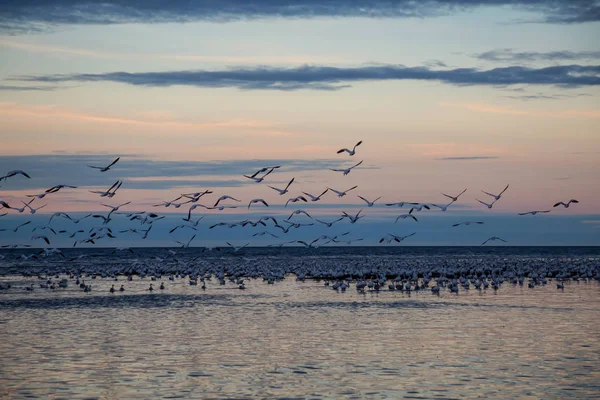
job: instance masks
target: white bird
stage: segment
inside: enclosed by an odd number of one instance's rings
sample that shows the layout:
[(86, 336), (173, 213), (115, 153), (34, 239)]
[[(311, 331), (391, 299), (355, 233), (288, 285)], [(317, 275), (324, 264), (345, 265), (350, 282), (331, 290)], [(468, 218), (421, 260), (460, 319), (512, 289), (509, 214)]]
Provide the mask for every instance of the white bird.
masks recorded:
[(121, 181), (117, 181), (106, 191), (90, 191), (91, 193), (98, 194), (102, 197), (107, 197), (112, 198), (116, 192), (120, 187), (122, 183)]
[[(387, 233), (391, 238), (390, 242), (392, 240), (397, 242), (400, 243), (404, 240), (416, 234), (416, 232), (412, 232), (414, 233), (404, 236), (399, 236), (389, 233)], [(379, 243), (382, 243), (385, 239), (386, 238), (381, 238), (383, 239), (380, 239)]]
[(368, 207), (373, 207), (376, 201), (377, 201), (382, 198), (380, 196), (372, 201), (370, 201), (365, 198), (361, 196), (356, 196), (358, 197), (365, 202), (366, 202)]
[(399, 215), (396, 219), (395, 222), (396, 224), (400, 218), (401, 219), (411, 218), (415, 221), (418, 222), (418, 220), (415, 216), (410, 213), (406, 214)]
[(495, 237), (491, 237), (482, 243), (481, 245), (485, 245), (487, 243), (491, 241), (501, 241), (507, 243), (505, 240), (494, 236)]
[(420, 205), (420, 203), (408, 203), (410, 204), (414, 204), (416, 205), (412, 206), (409, 212), (409, 214), (412, 214), (413, 211), (415, 211), (419, 212), (423, 210), (423, 208), (430, 210), (430, 207), (426, 204), (424, 204)]
[(292, 212), (288, 218), (288, 220), (292, 218), (295, 215), (303, 214), (307, 216), (312, 219), (313, 219), (308, 212), (300, 209), (293, 212)]
[(172, 205), (176, 208), (178, 208), (182, 205), (175, 202), (185, 196), (182, 195), (177, 198), (173, 200), (169, 201), (163, 201), (163, 202), (159, 204), (153, 205), (153, 207), (158, 207), (163, 206), (167, 208), (171, 206)]
[(480, 221), (463, 221), (465, 222), (456, 223), (458, 224), (454, 224), (451, 226), (456, 227), (462, 225), (468, 226), (472, 224), (484, 224), (484, 222)]
[(560, 205), (564, 206), (564, 208), (569, 208), (570, 204), (572, 203), (576, 204), (580, 202), (579, 201), (574, 199), (572, 199), (567, 202), (567, 203), (562, 202), (562, 201), (555, 204), (553, 207), (556, 207)]
[(32, 232), (34, 232), (39, 229), (40, 230), (47, 230), (51, 231), (54, 235), (56, 235), (56, 231), (52, 228), (49, 226), (38, 226), (33, 229)]
[(360, 216), (362, 209), (354, 216), (352, 216), (343, 211), (343, 217), (346, 218), (350, 219), (350, 221), (352, 224), (356, 223), (359, 219), (364, 217), (364, 215), (362, 216)]
[(263, 176), (259, 177), (255, 176), (257, 175), (261, 172), (258, 172), (255, 174), (251, 176), (247, 175), (242, 175), (245, 177), (252, 180), (256, 183), (261, 183), (265, 178), (267, 176), (275, 170), (273, 169), (269, 169)]
[(241, 201), (235, 198), (228, 195), (224, 195), (220, 197), (219, 198), (216, 202), (213, 207), (217, 207), (218, 206), (220, 202), (225, 200), (230, 199), (234, 201), (241, 202)]
[(305, 192), (301, 192), (304, 194), (309, 197), (312, 202), (315, 202), (320, 200), (323, 195), (329, 191), (329, 189), (327, 189), (319, 195), (317, 196), (313, 196), (312, 194)]
[(11, 177), (18, 175), (21, 175), (26, 177), (27, 178), (31, 179), (31, 178), (28, 174), (21, 170), (11, 170), (13, 171), (9, 171), (5, 176), (1, 177), (0, 176), (0, 181), (5, 180), (6, 180)]
[(453, 202), (450, 203), (446, 205), (444, 205), (430, 204), (433, 206), (438, 208), (443, 212), (445, 212), (447, 209)]
[(458, 201), (459, 197), (467, 191), (467, 189), (464, 189), (462, 192), (455, 196), (447, 195), (449, 194), (441, 193), (441, 194), (449, 198), (454, 202)]
[(111, 210), (108, 215), (110, 218), (110, 216), (113, 212), (117, 212), (120, 208), (125, 206), (131, 203), (131, 201), (124, 203), (117, 206), (114, 206), (103, 204), (100, 205), (107, 207), (112, 209)]
[(352, 150), (350, 150), (346, 148), (341, 149), (337, 151), (337, 154), (342, 154), (340, 153), (346, 152), (351, 156), (355, 155), (356, 148), (363, 143), (360, 141), (356, 144), (355, 144)]
[(545, 210), (539, 211), (541, 210), (537, 210), (528, 212), (520, 213), (517, 215), (535, 215), (539, 213), (548, 213), (552, 210)]
[(187, 218), (183, 218), (184, 221), (190, 221), (191, 219), (191, 214), (193, 210), (199, 207), (202, 207), (207, 208), (206, 206), (199, 204), (193, 204), (188, 211), (188, 215)]
[(29, 208), (31, 214), (35, 214), (38, 211), (48, 205), (46, 204), (45, 204), (37, 208), (34, 208), (30, 206), (31, 202), (28, 203), (22, 202), (27, 208)]
[(229, 242), (226, 242), (226, 244), (233, 248), (233, 251), (236, 252), (237, 252), (242, 249), (248, 246), (251, 243), (247, 243), (242, 246), (235, 246)]
[(46, 236), (40, 235), (35, 235), (30, 239), (33, 240), (41, 239), (44, 240), (49, 246), (50, 242), (49, 240)]
[(346, 195), (347, 193), (348, 192), (357, 188), (359, 186), (355, 186), (345, 191), (340, 191), (330, 188), (327, 189), (330, 190), (337, 194), (339, 196), (337, 197), (342, 197)]
[(289, 198), (286, 203), (284, 207), (288, 207), (287, 206), (290, 202), (295, 203), (300, 201), (307, 202), (306, 198), (305, 198), (302, 196), (298, 196), (294, 198)]
[(403, 208), (405, 204), (408, 204), (405, 202), (398, 202), (394, 203), (387, 203), (384, 205), (389, 206), (396, 206), (400, 208)]
[(508, 185), (497, 195), (493, 194), (482, 190), (482, 192), (492, 197), (497, 201), (501, 198), (502, 194), (508, 189), (509, 185)]
[(345, 219), (345, 215), (344, 217), (341, 217), (331, 222), (323, 221), (315, 218), (316, 221), (325, 225), (330, 228), (334, 225), (333, 224), (342, 220)]
[(281, 195), (282, 195), (287, 193), (290, 186), (294, 181), (295, 178), (292, 178), (283, 190), (281, 189), (276, 188), (272, 186), (268, 186), (272, 189), (276, 191)]
[(249, 177), (253, 178), (262, 173), (267, 172), (264, 176), (268, 175), (270, 173), (275, 169), (277, 169), (281, 167), (280, 165), (276, 165), (278, 166), (274, 166), (264, 167), (260, 169), (252, 175)]
[(252, 235), (253, 237), (260, 236), (268, 235), (273, 237), (274, 238), (279, 238), (279, 237), (271, 233), (266, 231), (261, 231), (263, 232), (259, 232)]
[(484, 205), (489, 209), (491, 209), (497, 200), (495, 200), (491, 203), (489, 203), (489, 204), (482, 201), (478, 199), (476, 199), (478, 202)]
[(77, 224), (81, 221), (88, 218), (89, 216), (90, 218), (92, 214), (88, 214), (78, 219), (72, 219), (73, 223)]
[(49, 224), (50, 224), (54, 218), (64, 218), (72, 221), (72, 219), (67, 213), (63, 212), (57, 212), (51, 215), (53, 216), (50, 217), (48, 225)]
[(88, 165), (88, 167), (100, 170), (100, 172), (105, 172), (107, 171), (120, 160), (120, 157), (117, 157), (114, 161), (107, 166), (105, 167), (92, 166)]
[(342, 169), (332, 169), (330, 168), (331, 171), (338, 172), (342, 172), (344, 176), (348, 175), (351, 171), (353, 169), (357, 167), (363, 163), (362, 159), (360, 162), (348, 168)]
[(261, 199), (254, 199), (250, 201), (248, 205), (248, 209), (250, 208), (252, 204), (262, 203), (263, 204), (267, 207), (269, 207), (269, 206), (265, 200)]
[(56, 185), (46, 190), (45, 193), (49, 194), (50, 193), (55, 193), (64, 188), (69, 188), (74, 189), (78, 187), (74, 186), (66, 185), (59, 184), (61, 185)]

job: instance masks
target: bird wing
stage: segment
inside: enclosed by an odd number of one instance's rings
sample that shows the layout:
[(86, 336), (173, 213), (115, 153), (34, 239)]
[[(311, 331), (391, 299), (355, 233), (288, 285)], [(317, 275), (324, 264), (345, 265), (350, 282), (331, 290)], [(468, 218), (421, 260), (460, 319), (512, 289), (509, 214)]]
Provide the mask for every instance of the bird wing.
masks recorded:
[(96, 169), (103, 169), (103, 167), (100, 167), (88, 165), (88, 167)]
[(350, 153), (352, 152), (348, 149), (344, 148), (339, 150), (338, 149), (337, 154), (340, 154), (344, 152), (344, 151)]
[(117, 157), (113, 162), (106, 167), (106, 169), (110, 168), (112, 166), (117, 163), (120, 159), (120, 157)]
[(293, 183), (295, 178), (292, 178), (287, 185), (285, 189), (286, 191), (289, 187), (292, 183)]
[(352, 169), (362, 164), (364, 160), (361, 160), (360, 162), (349, 168), (350, 169)]
[(346, 193), (357, 188), (359, 186), (355, 186), (349, 189), (342, 193)]
[(507, 185), (502, 191), (501, 193), (500, 191), (499, 197), (501, 195), (508, 189), (509, 185), (507, 183)]

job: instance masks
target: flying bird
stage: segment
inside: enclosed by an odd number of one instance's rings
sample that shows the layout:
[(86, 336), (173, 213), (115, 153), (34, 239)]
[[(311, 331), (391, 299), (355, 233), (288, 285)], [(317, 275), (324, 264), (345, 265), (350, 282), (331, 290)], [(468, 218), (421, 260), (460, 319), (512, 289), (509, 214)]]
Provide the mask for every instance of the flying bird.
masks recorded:
[(290, 202), (295, 203), (300, 201), (307, 202), (306, 198), (305, 198), (302, 196), (298, 196), (294, 198), (289, 198), (286, 203), (284, 207), (288, 207), (287, 206)]
[(521, 213), (517, 214), (519, 215), (537, 215), (539, 213), (548, 213), (552, 210), (536, 210), (534, 211), (527, 212)]
[(315, 202), (320, 200), (323, 195), (329, 191), (329, 189), (327, 189), (320, 194), (321, 195), (315, 196), (311, 194), (306, 192), (301, 192), (304, 194), (309, 197), (312, 202)]
[(213, 207), (217, 207), (221, 201), (223, 201), (229, 199), (239, 202), (241, 202), (241, 201), (235, 198), (228, 195), (224, 195), (220, 197), (219, 198), (216, 202)]
[(343, 211), (343, 217), (346, 218), (350, 219), (350, 221), (352, 224), (356, 223), (359, 219), (364, 217), (364, 215), (362, 216), (360, 216), (362, 209), (354, 216), (352, 216)]
[(356, 151), (356, 148), (362, 144), (362, 141), (359, 141), (358, 143), (354, 145), (354, 147), (350, 150), (346, 148), (341, 149), (337, 151), (337, 154), (342, 154), (340, 153), (347, 152), (350, 156), (354, 156)]
[(365, 198), (361, 196), (356, 196), (358, 197), (362, 200), (367, 203), (367, 207), (373, 207), (376, 201), (377, 201), (382, 198), (381, 197), (381, 196), (377, 198), (372, 201), (370, 201)]
[(53, 187), (46, 190), (45, 193), (55, 193), (64, 188), (69, 188), (73, 189), (77, 188), (76, 186), (64, 185), (60, 184), (62, 185), (58, 185), (54, 186)]
[(251, 205), (254, 204), (261, 203), (265, 205), (266, 207), (270, 207), (269, 206), (265, 200), (261, 199), (254, 199), (250, 201), (248, 205), (248, 209), (250, 209)]
[(307, 212), (303, 210), (299, 209), (291, 213), (287, 220), (289, 220), (295, 215), (303, 214), (312, 219), (313, 219), (308, 212)]
[(330, 190), (337, 194), (340, 198), (346, 195), (347, 193), (348, 192), (357, 188), (359, 186), (355, 186), (351, 188), (346, 190), (347, 191), (340, 191), (330, 188), (327, 189)]
[(463, 221), (465, 222), (456, 223), (458, 224), (454, 224), (451, 226), (456, 227), (462, 225), (468, 226), (472, 224), (484, 224), (484, 222), (480, 221)]
[(269, 169), (263, 176), (259, 177), (255, 176), (257, 175), (261, 172), (258, 172), (251, 176), (247, 175), (242, 175), (245, 177), (249, 179), (254, 181), (256, 183), (261, 183), (265, 178), (267, 176), (275, 170), (273, 169)]
[(449, 194), (441, 193), (441, 194), (449, 198), (454, 202), (458, 201), (459, 197), (467, 191), (467, 189), (464, 189), (462, 192), (455, 196), (447, 195)]
[(120, 157), (117, 157), (114, 161), (107, 166), (105, 167), (101, 167), (88, 165), (88, 167), (100, 170), (100, 172), (105, 172), (107, 171), (120, 160)]
[(276, 188), (272, 186), (268, 186), (272, 189), (276, 191), (281, 195), (283, 195), (287, 193), (290, 186), (294, 181), (295, 178), (292, 178), (283, 190), (281, 189)]
[(416, 222), (418, 222), (418, 220), (415, 216), (410, 213), (406, 214), (399, 215), (396, 219), (395, 222), (396, 224), (400, 218), (401, 219), (411, 218)]
[(570, 204), (572, 203), (576, 204), (580, 202), (579, 201), (574, 199), (570, 199), (567, 203), (562, 202), (562, 201), (555, 204), (554, 205), (553, 207), (556, 207), (560, 205), (564, 206), (564, 208), (569, 208)]
[(36, 235), (32, 236), (31, 240), (35, 240), (40, 239), (44, 240), (49, 246), (50, 242), (48, 238), (48, 237), (41, 235)]
[(331, 228), (332, 227), (334, 223), (338, 222), (346, 218), (345, 216), (344, 216), (330, 222), (320, 220), (315, 218), (316, 221), (325, 225), (329, 228)]
[(478, 202), (484, 205), (489, 209), (491, 209), (497, 200), (495, 200), (491, 203), (489, 203), (489, 204), (482, 201), (478, 199), (476, 199)]
[(482, 246), (491, 241), (501, 241), (505, 243), (507, 243), (507, 241), (498, 237), (494, 236), (495, 237), (491, 237), (485, 241), (481, 244)]
[(0, 181), (5, 180), (6, 180), (11, 177), (18, 175), (21, 175), (26, 177), (27, 178), (31, 179), (31, 177), (25, 172), (21, 170), (11, 170), (13, 171), (9, 171), (5, 176), (0, 177)]
[(48, 205), (46, 204), (45, 204), (37, 208), (30, 207), (31, 201), (28, 203), (22, 202), (25, 206), (25, 207), (29, 208), (31, 214), (34, 214), (39, 210)]
[[(501, 198), (502, 194), (508, 189), (509, 185), (508, 185), (497, 195), (493, 194), (482, 190), (482, 192), (492, 197), (497, 201)], [(489, 208), (491, 208), (490, 206)]]
[(342, 172), (344, 176), (348, 175), (351, 171), (353, 169), (359, 166), (363, 163), (362, 159), (360, 162), (348, 168), (342, 169), (330, 169), (331, 171), (338, 172)]

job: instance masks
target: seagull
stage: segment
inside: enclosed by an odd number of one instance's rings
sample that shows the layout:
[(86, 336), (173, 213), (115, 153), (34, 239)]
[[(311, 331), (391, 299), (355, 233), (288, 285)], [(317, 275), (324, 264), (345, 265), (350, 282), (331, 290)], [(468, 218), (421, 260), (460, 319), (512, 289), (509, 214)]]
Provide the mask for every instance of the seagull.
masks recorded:
[(463, 221), (465, 222), (456, 223), (458, 224), (454, 224), (451, 226), (456, 227), (462, 225), (468, 226), (472, 224), (484, 224), (484, 222), (480, 221)]
[(453, 202), (450, 203), (446, 205), (442, 205), (442, 206), (435, 204), (430, 204), (433, 206), (438, 208), (443, 212), (445, 212), (447, 209)]
[(29, 203), (21, 202), (28, 208), (29, 208), (31, 214), (35, 214), (38, 210), (43, 208), (48, 205), (46, 204), (45, 204), (37, 208), (33, 208), (30, 206), (31, 202), (31, 200)]
[(217, 200), (213, 207), (213, 208), (218, 206), (219, 203), (224, 200), (229, 199), (239, 202), (241, 202), (240, 200), (236, 199), (235, 198), (228, 195), (223, 195)]
[(248, 208), (249, 210), (252, 204), (261, 203), (265, 205), (267, 207), (269, 207), (265, 200), (261, 199), (254, 199), (250, 201), (248, 205)]
[(387, 203), (384, 205), (389, 206), (396, 206), (400, 208), (403, 208), (405, 204), (408, 204), (405, 202), (398, 202), (394, 203)]
[(21, 224), (14, 228), (13, 231), (15, 234), (18, 230), (18, 229), (31, 223), (31, 221), (27, 221), (27, 222)]
[[(295, 243), (298, 243), (303, 245), (307, 248), (312, 248), (314, 243), (318, 242), (321, 239), (319, 238), (314, 240), (309, 243), (306, 242), (302, 240), (296, 240)], [(316, 245), (315, 247), (317, 247)]]
[(272, 189), (278, 192), (279, 192), (280, 195), (283, 195), (287, 193), (290, 186), (294, 181), (295, 178), (292, 178), (283, 190), (281, 189), (276, 188), (272, 186), (268, 186)]
[(227, 227), (231, 228), (235, 227), (239, 225), (238, 223), (230, 223), (220, 222), (210, 226), (209, 229), (213, 229), (216, 227), (225, 226), (229, 226)]
[(396, 219), (395, 222), (396, 224), (400, 218), (401, 219), (411, 218), (416, 222), (418, 222), (418, 220), (415, 216), (410, 213), (406, 214), (399, 215)]
[(274, 166), (264, 167), (260, 169), (252, 175), (251, 174), (251, 179), (262, 173), (266, 172), (268, 173), (264, 175), (263, 178), (270, 173), (275, 169), (277, 169), (281, 167), (280, 165), (276, 165), (278, 166)]
[(255, 222), (248, 220), (244, 220), (246, 221), (241, 222), (242, 227), (244, 227), (248, 225), (252, 225), (252, 227), (256, 227), (259, 225), (265, 226), (266, 228), (266, 224), (261, 220), (259, 220)]
[(352, 216), (343, 211), (343, 217), (346, 218), (350, 219), (350, 221), (352, 224), (356, 223), (359, 219), (364, 217), (364, 215), (362, 216), (360, 216), (362, 209), (354, 216)]
[(220, 205), (216, 207), (206, 207), (207, 209), (211, 209), (211, 210), (215, 209), (221, 211), (222, 211), (225, 209), (231, 209), (236, 208), (239, 206), (231, 205)]
[(78, 233), (84, 233), (84, 230), (77, 230), (72, 233), (69, 233), (69, 232), (65, 230), (61, 230), (57, 233), (64, 233), (68, 235), (70, 239), (71, 238), (74, 238), (77, 234)]
[(482, 243), (481, 245), (485, 245), (487, 243), (491, 241), (501, 241), (506, 243), (508, 242), (498, 237), (494, 237), (496, 236), (492, 237), (491, 237)]
[(30, 239), (33, 240), (41, 239), (44, 240), (49, 246), (50, 242), (49, 240), (46, 236), (40, 235), (35, 235)]
[(109, 212), (108, 217), (109, 215), (109, 218), (112, 213), (117, 211), (122, 207), (131, 203), (131, 201), (130, 201), (128, 202), (127, 202), (117, 206), (114, 206), (103, 204), (100, 205), (113, 209)]
[(212, 194), (213, 192), (209, 190), (205, 190), (204, 192), (198, 192), (192, 193), (182, 194), (182, 196), (187, 198), (191, 200), (190, 201), (195, 203), (196, 202), (202, 197), (207, 194)]
[(85, 216), (78, 219), (72, 219), (73, 223), (77, 224), (81, 221), (91, 216), (93, 214), (89, 214), (85, 215)]
[(237, 252), (242, 249), (248, 246), (251, 243), (247, 243), (242, 246), (235, 246), (228, 242), (225, 243), (234, 249), (232, 250), (235, 252)]
[(341, 217), (331, 222), (328, 222), (320, 220), (315, 218), (316, 221), (325, 225), (330, 228), (334, 225), (333, 224), (342, 220), (345, 219), (345, 215), (344, 217)]
[[(117, 181), (106, 191), (90, 191), (91, 193), (98, 194), (102, 197), (107, 197), (111, 198), (119, 187), (120, 187), (122, 182), (121, 181)], [(112, 192), (113, 190), (114, 188), (114, 192)]]
[(191, 214), (193, 210), (199, 207), (202, 207), (207, 208), (206, 206), (199, 204), (195, 204), (189, 207), (191, 208), (188, 210), (188, 214), (187, 218), (183, 218), (184, 221), (190, 221), (191, 219)]
[(187, 225), (180, 225), (176, 226), (169, 231), (169, 233), (172, 233), (178, 229), (182, 229), (187, 228), (192, 229), (196, 231), (197, 231), (197, 228), (193, 226)]
[[(495, 195), (493, 194), (482, 190), (482, 192), (494, 198), (496, 201), (500, 199), (503, 193), (508, 189), (509, 185), (508, 185), (497, 195)], [(491, 208), (490, 206), (489, 208)]]
[(462, 192), (455, 196), (448, 195), (448, 194), (442, 193), (440, 193), (453, 201), (451, 202), (454, 202), (458, 201), (459, 197), (467, 191), (467, 189), (464, 189)]
[(340, 153), (347, 152), (350, 156), (354, 156), (357, 147), (362, 144), (362, 141), (360, 141), (356, 144), (355, 144), (352, 150), (350, 150), (346, 148), (341, 149), (337, 151), (337, 154), (342, 154)]
[(370, 201), (365, 198), (361, 196), (356, 196), (358, 197), (362, 200), (367, 203), (367, 207), (373, 207), (376, 201), (377, 201), (382, 198), (380, 197), (379, 197), (372, 201)]
[(88, 165), (88, 167), (101, 170), (99, 171), (101, 172), (105, 172), (107, 171), (120, 160), (120, 157), (117, 157), (112, 163), (105, 167), (101, 167), (93, 166)]
[(68, 219), (72, 221), (72, 219), (67, 213), (61, 212), (56, 212), (50, 217), (48, 225), (49, 224), (50, 224), (55, 217), (58, 218), (63, 218)]
[(12, 170), (14, 171), (9, 171), (5, 176), (1, 177), (0, 176), (0, 181), (5, 180), (6, 180), (11, 177), (18, 175), (21, 175), (26, 177), (27, 178), (31, 179), (31, 178), (28, 174), (21, 170)]
[[(399, 236), (389, 233), (386, 234), (391, 237), (390, 242), (392, 241), (392, 240), (397, 242), (400, 243), (404, 240), (416, 234), (416, 232), (412, 232), (414, 233), (404, 236)], [(385, 242), (385, 237), (380, 239), (379, 243), (382, 243), (384, 240)]]
[(290, 202), (295, 203), (300, 201), (307, 202), (306, 198), (302, 196), (298, 196), (294, 198), (289, 198), (286, 203), (284, 207), (288, 207), (287, 206)]
[(279, 238), (279, 237), (271, 233), (266, 231), (261, 231), (263, 232), (259, 232), (252, 235), (253, 237), (260, 236), (268, 235), (273, 237), (274, 238)]
[(54, 186), (53, 187), (46, 190), (45, 193), (49, 194), (50, 193), (55, 193), (64, 188), (69, 188), (73, 189), (77, 188), (76, 186), (64, 185), (60, 184), (62, 185), (58, 185)]
[(167, 208), (171, 206), (172, 205), (176, 208), (178, 208), (182, 205), (175, 202), (185, 196), (182, 195), (175, 199), (170, 201), (166, 201), (159, 204), (153, 205), (153, 207), (156, 207), (163, 206)]
[(291, 213), (287, 220), (289, 220), (295, 215), (304, 214), (310, 218), (313, 219), (309, 214), (309, 213), (303, 210), (299, 209)]
[(256, 183), (261, 183), (265, 178), (267, 176), (274, 171), (274, 169), (270, 169), (261, 177), (256, 177), (260, 172), (260, 171), (251, 176), (247, 175), (242, 175), (245, 177), (252, 180)]
[(497, 200), (495, 200), (491, 203), (489, 204), (482, 201), (478, 199), (475, 199), (479, 202), (484, 205), (489, 209), (491, 209)]
[(30, 195), (26, 195), (26, 197), (40, 199), (42, 199), (50, 193), (46, 192), (43, 192), (45, 193)]
[(32, 232), (34, 232), (39, 229), (40, 230), (47, 230), (51, 231), (54, 235), (56, 235), (56, 231), (52, 228), (48, 226), (38, 226), (33, 229)]
[(520, 215), (535, 215), (539, 213), (548, 213), (552, 210), (545, 210), (541, 211), (539, 210), (535, 210), (537, 211), (533, 211), (521, 213), (517, 214)]
[(342, 197), (346, 195), (347, 193), (348, 192), (352, 190), (357, 188), (359, 186), (355, 186), (347, 190), (342, 192), (343, 191), (338, 191), (334, 189), (330, 188), (327, 189), (330, 190), (334, 192), (339, 196), (337, 197)]
[(344, 176), (348, 175), (351, 171), (353, 169), (357, 167), (363, 163), (363, 160), (360, 161), (360, 162), (348, 168), (342, 169), (330, 169), (331, 171), (338, 172), (342, 172)]
[(553, 207), (556, 207), (563, 204), (564, 208), (569, 208), (570, 204), (572, 203), (576, 204), (580, 202), (579, 201), (574, 199), (570, 199), (567, 203), (562, 202), (562, 201), (555, 204)]
[(312, 202), (315, 202), (320, 200), (323, 195), (329, 191), (329, 189), (327, 189), (318, 196), (313, 196), (312, 194), (305, 192), (301, 192), (310, 198)]

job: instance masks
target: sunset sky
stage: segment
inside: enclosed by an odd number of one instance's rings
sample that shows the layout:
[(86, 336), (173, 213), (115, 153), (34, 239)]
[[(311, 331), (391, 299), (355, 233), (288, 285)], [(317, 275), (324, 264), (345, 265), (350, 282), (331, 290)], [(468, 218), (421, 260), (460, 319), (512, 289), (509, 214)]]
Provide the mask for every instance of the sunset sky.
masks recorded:
[[(406, 245), (478, 245), (490, 236), (500, 236), (513, 245), (600, 245), (600, 6), (597, 1), (511, 0), (354, 1), (334, 0), (295, 2), (284, 0), (164, 1), (107, 0), (103, 2), (72, 0), (0, 2), (0, 176), (15, 168), (25, 170), (32, 179), (16, 176), (0, 182), (0, 199), (21, 208), (25, 195), (40, 193), (57, 183), (78, 186), (34, 201), (33, 205), (48, 205), (33, 216), (10, 209), (0, 209), (1, 244), (29, 243), (32, 233), (29, 228), (12, 233), (13, 226), (32, 219), (32, 227), (46, 224), (51, 213), (63, 211), (75, 214), (108, 211), (100, 203), (115, 205), (131, 201), (122, 211), (152, 211), (166, 215), (145, 243), (129, 235), (97, 245), (172, 245), (191, 236), (192, 231), (167, 235), (190, 205), (177, 209), (151, 206), (184, 193), (212, 189), (204, 205), (226, 193), (243, 201), (239, 209), (193, 213), (204, 217), (194, 245), (222, 244), (226, 240), (257, 245), (352, 231), (348, 237), (365, 239), (354, 244), (375, 245), (384, 232), (417, 233)], [(356, 195), (372, 199), (383, 196), (375, 207), (363, 209), (367, 216), (354, 225), (345, 220), (333, 228), (309, 227), (276, 239), (251, 237), (259, 228), (207, 229), (212, 223), (271, 215), (286, 216), (299, 207), (328, 219), (338, 218), (342, 210), (355, 213), (366, 205)], [(385, 207), (382, 203), (399, 201), (448, 204), (442, 193), (457, 194), (467, 187), (467, 192), (445, 212), (434, 209), (417, 213), (420, 222), (402, 220), (394, 225), (395, 217), (410, 210)], [(318, 194), (326, 188), (345, 189), (359, 186), (342, 199), (328, 193), (321, 202), (283, 208), (286, 200), (306, 192)], [(242, 176), (274, 163), (283, 165), (259, 185)], [(108, 189), (119, 178), (124, 184), (113, 199), (102, 199), (88, 190)], [(476, 201), (492, 199), (480, 190), (498, 193), (509, 183), (509, 189), (490, 211)], [(119, 216), (108, 225), (118, 229), (140, 226)], [(119, 155), (122, 160), (104, 174), (86, 165), (106, 165)], [(246, 209), (249, 199), (264, 198), (272, 207), (264, 208)], [(484, 226), (452, 228), (452, 224), (466, 220), (485, 220)], [(346, 176), (328, 169), (346, 167), (364, 159), (364, 163)], [(294, 176), (289, 194), (280, 196), (266, 185), (282, 187)], [(71, 246), (73, 239), (51, 235), (52, 246)], [(335, 152), (351, 146), (363, 139), (355, 157)], [(52, 225), (69, 231), (82, 228), (62, 219)], [(580, 200), (568, 209), (551, 207), (558, 201)], [(549, 215), (517, 216), (521, 212), (549, 209)], [(81, 225), (87, 230), (102, 223), (90, 220)]]

